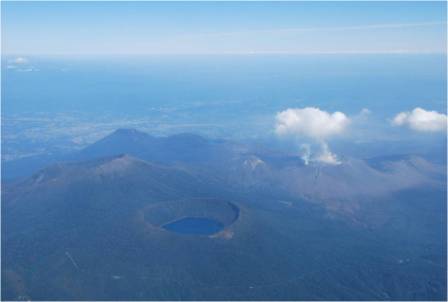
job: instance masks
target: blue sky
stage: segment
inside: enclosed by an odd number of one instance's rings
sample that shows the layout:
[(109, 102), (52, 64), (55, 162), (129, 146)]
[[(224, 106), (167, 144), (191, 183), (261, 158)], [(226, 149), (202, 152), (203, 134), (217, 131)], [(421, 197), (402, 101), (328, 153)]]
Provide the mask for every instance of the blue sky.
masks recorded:
[(2, 2), (2, 40), (3, 54), (46, 55), (53, 54), (74, 55), (97, 54), (205, 54), (292, 53), (446, 53), (446, 4), (442, 2), (163, 2)]

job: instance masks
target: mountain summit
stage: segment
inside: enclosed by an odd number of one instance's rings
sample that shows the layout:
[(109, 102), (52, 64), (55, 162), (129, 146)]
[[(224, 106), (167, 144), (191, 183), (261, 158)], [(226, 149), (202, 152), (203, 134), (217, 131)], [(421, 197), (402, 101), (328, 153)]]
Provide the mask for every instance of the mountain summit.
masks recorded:
[(114, 155), (118, 153), (125, 153), (149, 161), (162, 163), (189, 162), (197, 163), (211, 160), (215, 157), (221, 155), (227, 149), (225, 144), (206, 139), (198, 135), (186, 133), (177, 134), (166, 137), (154, 137), (140, 131), (133, 129), (119, 129), (95, 143), (80, 151), (78, 157), (84, 159)]

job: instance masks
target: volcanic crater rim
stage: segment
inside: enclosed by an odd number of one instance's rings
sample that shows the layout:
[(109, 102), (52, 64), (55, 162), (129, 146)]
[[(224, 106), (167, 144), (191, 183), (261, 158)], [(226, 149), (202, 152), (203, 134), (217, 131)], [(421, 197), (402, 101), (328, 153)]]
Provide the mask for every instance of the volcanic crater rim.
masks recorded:
[(235, 203), (226, 200), (205, 198), (198, 199), (185, 199), (181, 200), (160, 202), (149, 206), (143, 209), (144, 221), (152, 227), (173, 233), (193, 235), (215, 235), (224, 231), (234, 223), (240, 217), (240, 209)]

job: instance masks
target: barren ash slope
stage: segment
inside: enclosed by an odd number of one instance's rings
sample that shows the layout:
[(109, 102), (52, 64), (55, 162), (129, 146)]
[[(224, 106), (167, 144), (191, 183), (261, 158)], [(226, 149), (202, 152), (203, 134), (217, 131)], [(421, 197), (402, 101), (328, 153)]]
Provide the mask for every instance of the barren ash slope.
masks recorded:
[[(179, 135), (166, 138), (156, 138), (134, 130), (119, 130), (80, 152), (36, 172), (31, 176), (13, 183), (2, 185), (2, 298), (10, 300), (24, 299), (41, 300), (162, 300), (192, 299), (197, 300), (316, 300), (440, 300), (446, 298), (445, 226), (446, 196), (444, 168), (413, 155), (365, 160), (350, 159), (337, 166), (305, 165), (300, 159), (260, 152), (231, 142), (210, 140), (194, 135)], [(215, 223), (212, 231), (207, 223)]]

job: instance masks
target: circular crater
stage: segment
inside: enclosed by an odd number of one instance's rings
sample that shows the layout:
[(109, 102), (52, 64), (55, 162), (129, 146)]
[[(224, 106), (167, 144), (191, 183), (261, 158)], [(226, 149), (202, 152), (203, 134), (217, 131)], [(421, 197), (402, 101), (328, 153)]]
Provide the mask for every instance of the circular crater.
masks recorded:
[(235, 204), (228, 201), (211, 199), (191, 199), (177, 201), (163, 202), (150, 206), (144, 210), (144, 221), (155, 227), (164, 229), (164, 230), (180, 234), (199, 235), (212, 235), (222, 231), (238, 219), (239, 215), (239, 209)]

